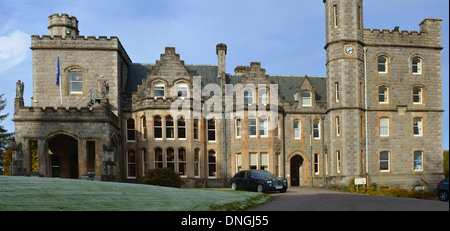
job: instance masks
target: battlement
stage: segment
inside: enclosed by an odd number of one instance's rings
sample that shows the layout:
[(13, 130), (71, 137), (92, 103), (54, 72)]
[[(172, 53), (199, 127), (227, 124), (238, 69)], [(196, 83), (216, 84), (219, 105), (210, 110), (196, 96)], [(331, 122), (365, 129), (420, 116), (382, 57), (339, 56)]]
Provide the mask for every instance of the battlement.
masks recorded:
[(384, 29), (373, 29), (363, 28), (364, 32), (369, 32), (375, 34), (381, 34), (379, 33), (386, 34), (400, 34), (404, 36), (407, 35), (421, 35), (421, 33), (417, 31), (400, 30), (392, 29), (394, 30)]
[(54, 107), (21, 107), (17, 109), (14, 114), (13, 122), (28, 121), (56, 121), (79, 122), (112, 122), (117, 125), (118, 121), (118, 117), (111, 112), (101, 107), (80, 107), (82, 108), (74, 107), (63, 107), (61, 106), (56, 108)]
[(70, 25), (77, 29), (78, 26), (78, 21), (76, 17), (74, 16), (70, 16), (67, 14), (63, 13), (60, 15), (57, 13), (54, 14), (49, 16), (49, 26), (52, 26), (60, 24), (66, 25)]
[(131, 60), (119, 40), (117, 36), (109, 36), (111, 37), (103, 36), (86, 36), (79, 36), (67, 37), (59, 35), (41, 35), (43, 36), (35, 35), (31, 35), (31, 45), (30, 49), (34, 50), (37, 49), (69, 49), (92, 50), (105, 50), (118, 51), (124, 58), (129, 63), (131, 63)]
[(386, 29), (363, 29), (364, 39), (364, 43), (369, 46), (373, 45), (377, 45), (402, 46), (407, 46), (427, 48), (431, 48), (442, 49), (442, 34), (441, 23), (442, 19), (432, 18), (425, 18), (420, 24), (420, 31), (414, 31), (400, 30), (397, 28), (392, 30)]
[(60, 15), (56, 13), (54, 14), (49, 16), (49, 24), (48, 28), (51, 36), (57, 36), (57, 35), (65, 37), (74, 37), (79, 35), (78, 25), (78, 21), (76, 17), (65, 14), (64, 13)]
[(32, 40), (71, 40), (69, 41), (76, 40), (80, 40), (99, 41), (117, 41), (119, 37), (115, 36), (110, 36), (109, 38), (106, 36), (97, 36), (99, 37), (93, 36), (82, 36), (68, 37), (64, 37), (60, 35), (50, 36), (52, 35), (43, 35), (41, 36), (37, 35), (33, 35), (31, 36)]

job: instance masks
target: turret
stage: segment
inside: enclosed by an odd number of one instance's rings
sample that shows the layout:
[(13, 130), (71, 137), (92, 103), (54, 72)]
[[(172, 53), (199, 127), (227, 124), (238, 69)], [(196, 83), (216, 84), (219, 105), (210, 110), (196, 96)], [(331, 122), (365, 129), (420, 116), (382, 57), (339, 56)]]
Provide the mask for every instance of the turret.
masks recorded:
[(64, 13), (60, 15), (55, 13), (55, 14), (49, 16), (49, 24), (48, 28), (52, 37), (54, 36), (71, 37), (75, 37), (79, 35), (78, 25), (78, 21), (76, 17), (65, 14)]
[(326, 42), (327, 44), (341, 40), (362, 40), (363, 26), (363, 5), (362, 0), (324, 0), (326, 12), (325, 11), (326, 19)]

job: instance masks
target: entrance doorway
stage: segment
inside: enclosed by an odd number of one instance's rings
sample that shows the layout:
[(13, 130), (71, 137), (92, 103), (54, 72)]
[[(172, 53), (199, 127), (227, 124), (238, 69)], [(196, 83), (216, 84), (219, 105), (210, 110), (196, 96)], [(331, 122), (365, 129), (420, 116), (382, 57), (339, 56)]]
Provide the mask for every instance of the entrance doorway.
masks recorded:
[(53, 137), (48, 140), (48, 148), (50, 167), (50, 176), (53, 177), (79, 179), (78, 156), (78, 142), (76, 139), (64, 134), (60, 134)]
[(291, 186), (300, 186), (300, 179), (301, 175), (300, 173), (300, 169), (303, 163), (303, 159), (300, 155), (296, 155), (290, 159), (290, 172), (291, 182)]

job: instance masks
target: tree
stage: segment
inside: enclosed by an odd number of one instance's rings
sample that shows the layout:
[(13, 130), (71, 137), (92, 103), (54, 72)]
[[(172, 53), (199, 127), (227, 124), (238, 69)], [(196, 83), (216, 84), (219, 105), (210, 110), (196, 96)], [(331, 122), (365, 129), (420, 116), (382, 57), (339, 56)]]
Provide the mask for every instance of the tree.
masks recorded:
[[(1, 155), (5, 152), (8, 142), (8, 138), (12, 137), (13, 134), (12, 133), (8, 133), (6, 129), (0, 124), (0, 173), (4, 172), (3, 171), (3, 155)], [(3, 99), (4, 94), (0, 94), (0, 112), (6, 107), (6, 99)], [(9, 114), (8, 113), (4, 115), (2, 115), (0, 114), (0, 123), (5, 119), (7, 118)]]
[[(2, 152), (0, 152), (0, 159), (2, 159), (2, 161), (0, 161), (1, 166), (0, 167), (0, 168), (2, 167), (4, 169), (0, 169), (0, 173), (0, 175), (10, 175), (10, 164), (12, 161), (12, 152), (11, 148), (8, 148), (6, 151)], [(2, 162), (4, 163), (1, 163)]]

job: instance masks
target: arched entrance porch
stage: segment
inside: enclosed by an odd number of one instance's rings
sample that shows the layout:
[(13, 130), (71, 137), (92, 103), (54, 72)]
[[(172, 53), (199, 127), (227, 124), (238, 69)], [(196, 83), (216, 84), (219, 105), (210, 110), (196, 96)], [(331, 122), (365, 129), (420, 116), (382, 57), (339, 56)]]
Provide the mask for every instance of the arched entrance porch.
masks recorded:
[(68, 135), (64, 134), (56, 134), (47, 140), (48, 145), (49, 163), (49, 176), (52, 177), (68, 178), (79, 179), (78, 153), (78, 140)]
[(307, 173), (308, 173), (308, 160), (305, 156), (300, 153), (293, 153), (288, 159), (289, 163), (289, 167), (288, 171), (289, 175), (289, 182), (290, 186), (307, 186), (307, 185), (309, 181), (310, 177)]

